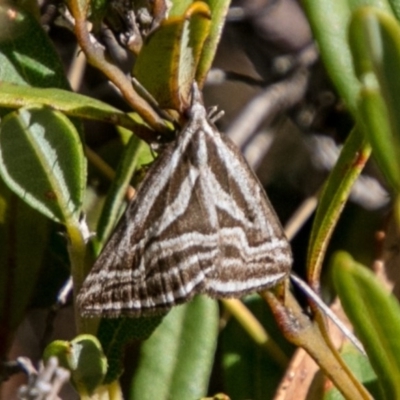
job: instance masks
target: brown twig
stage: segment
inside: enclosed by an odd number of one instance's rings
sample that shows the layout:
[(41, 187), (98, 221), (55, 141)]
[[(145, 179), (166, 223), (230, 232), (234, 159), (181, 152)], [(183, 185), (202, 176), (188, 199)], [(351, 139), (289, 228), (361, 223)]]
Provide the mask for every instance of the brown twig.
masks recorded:
[(103, 72), (106, 76), (121, 92), (124, 98), (134, 110), (138, 112), (143, 119), (157, 132), (166, 132), (167, 128), (164, 122), (155, 111), (150, 107), (148, 103), (137, 94), (133, 88), (130, 80), (122, 71), (108, 60), (103, 48), (96, 43), (92, 43), (92, 38), (87, 27), (87, 9), (83, 5), (84, 2), (77, 0), (68, 0), (69, 9), (74, 19), (74, 29), (78, 42), (86, 56), (88, 63)]

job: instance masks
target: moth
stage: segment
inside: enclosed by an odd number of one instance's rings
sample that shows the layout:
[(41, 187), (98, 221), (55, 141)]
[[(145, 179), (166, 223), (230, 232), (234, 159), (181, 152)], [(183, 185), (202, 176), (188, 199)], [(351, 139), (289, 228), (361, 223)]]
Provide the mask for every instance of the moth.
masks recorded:
[(289, 274), (292, 262), (291, 250), (277, 217), (259, 181), (236, 146), (209, 121), (200, 90), (194, 84), (188, 122), (174, 142), (169, 143), (150, 168), (139, 188), (136, 197), (129, 205), (86, 279), (78, 296), (78, 304), (83, 316), (113, 317), (128, 316), (132, 317), (149, 316), (166, 313), (171, 307), (188, 301), (198, 294), (206, 294), (214, 298), (238, 297), (275, 286)]

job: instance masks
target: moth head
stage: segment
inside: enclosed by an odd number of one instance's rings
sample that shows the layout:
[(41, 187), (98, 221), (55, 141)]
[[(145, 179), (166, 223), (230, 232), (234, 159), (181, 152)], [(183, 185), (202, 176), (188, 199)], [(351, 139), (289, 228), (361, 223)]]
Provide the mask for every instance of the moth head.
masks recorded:
[(188, 118), (194, 120), (192, 119), (197, 119), (206, 118), (207, 114), (204, 105), (202, 93), (198, 86), (197, 82), (194, 82), (192, 86), (192, 90), (191, 103), (190, 107), (188, 111)]

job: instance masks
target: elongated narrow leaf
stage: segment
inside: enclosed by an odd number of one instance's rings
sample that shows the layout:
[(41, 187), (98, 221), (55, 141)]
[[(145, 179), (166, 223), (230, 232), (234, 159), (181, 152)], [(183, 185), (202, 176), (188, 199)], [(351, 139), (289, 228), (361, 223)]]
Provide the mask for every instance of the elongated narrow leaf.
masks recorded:
[(6, 358), (15, 332), (25, 314), (26, 309), (30, 302), (39, 276), (39, 272), (45, 260), (45, 252), (49, 235), (49, 220), (27, 205), (8, 189), (0, 177), (0, 327), (0, 357)]
[(144, 343), (137, 372), (133, 379), (130, 400), (151, 400), (155, 399), (162, 400), (172, 399), (177, 400), (197, 399), (203, 397), (206, 393), (216, 345), (218, 329), (218, 312), (216, 302), (200, 295), (195, 300), (188, 304), (174, 308), (167, 316), (148, 341)]
[[(214, 59), (216, 51), (220, 38), (224, 24), (225, 18), (230, 4), (230, 0), (208, 0), (204, 1), (209, 7), (211, 15), (211, 19), (208, 37), (204, 44), (200, 60), (199, 61), (196, 73), (196, 80), (199, 84), (202, 87), (207, 74)], [(179, 1), (173, 2), (169, 14), (170, 17), (178, 17), (183, 15), (193, 1), (191, 0), (183, 0)]]
[[(356, 104), (360, 88), (360, 84), (355, 75), (353, 62), (348, 42), (348, 29), (352, 12), (361, 5), (359, 1), (345, 0), (305, 0), (303, 3), (309, 19), (313, 32), (318, 43), (322, 58), (329, 74), (337, 89), (342, 98), (355, 118), (357, 114), (357, 108)], [(369, 4), (390, 12), (391, 9), (388, 2), (384, 0), (370, 0)]]
[(106, 199), (98, 225), (96, 245), (101, 246), (109, 236), (119, 218), (124, 197), (135, 169), (138, 167), (139, 158), (141, 154), (150, 152), (147, 144), (132, 134), (130, 139), (123, 154), (117, 170), (116, 175)]
[(393, 140), (393, 134), (389, 116), (389, 110), (383, 98), (381, 89), (376, 76), (371, 55), (371, 48), (370, 40), (379, 42), (382, 38), (374, 38), (379, 32), (369, 32), (366, 26), (366, 20), (372, 9), (368, 7), (362, 7), (353, 14), (349, 28), (349, 41), (351, 48), (356, 73), (361, 85), (361, 88), (358, 101), (359, 121), (362, 126), (363, 130), (372, 146), (375, 158), (389, 183), (396, 189), (400, 188), (400, 170), (398, 166), (398, 158), (399, 150)]
[[(232, 396), (233, 399), (272, 399), (275, 392), (285, 372), (285, 367), (281, 365), (266, 351), (254, 342), (244, 331), (243, 327), (235, 319), (231, 318), (229, 322), (221, 334), (220, 344), (221, 363), (225, 390), (227, 394)], [(293, 346), (284, 339), (270, 310), (265, 307), (265, 302), (257, 296), (249, 296), (246, 300), (246, 304), (258, 319), (268, 331), (268, 335), (279, 344), (280, 350), (285, 352), (289, 360), (289, 356), (293, 350)]]
[(362, 170), (371, 152), (370, 146), (360, 132), (354, 129), (346, 141), (340, 155), (338, 160), (327, 181), (322, 192), (313, 225), (308, 251), (308, 256), (307, 263), (309, 276), (313, 281), (318, 280), (322, 263), (329, 240), (336, 225), (341, 212), (347, 200), (354, 182), (357, 178)]
[(202, 86), (211, 67), (222, 32), (227, 12), (230, 4), (230, 0), (208, 0), (206, 1), (210, 8), (211, 12), (211, 20), (208, 37), (204, 44), (200, 60), (199, 61), (196, 73), (196, 81)]
[(393, 140), (392, 131), (389, 120), (388, 110), (384, 102), (379, 89), (373, 86), (363, 88), (360, 93), (359, 108), (360, 115), (363, 119), (363, 131), (366, 135), (372, 147), (374, 156), (379, 166), (387, 181), (395, 190), (400, 191), (400, 165), (399, 161), (400, 153), (400, 149)]
[(80, 118), (91, 119), (123, 126), (128, 129), (135, 130), (139, 127), (144, 130), (144, 124), (134, 118), (111, 106), (98, 100), (66, 90), (54, 88), (35, 88), (22, 85), (17, 85), (4, 82), (0, 82), (0, 107), (15, 108), (38, 105), (39, 104), (46, 105), (55, 110), (61, 111), (67, 115)]
[(326, 0), (304, 0), (304, 4), (313, 32), (318, 43), (322, 59), (332, 80), (346, 104), (355, 116), (356, 100), (360, 85), (354, 74), (353, 64), (351, 54), (347, 42), (347, 29), (351, 14), (350, 6), (348, 0), (338, 0), (334, 1)]
[(44, 108), (37, 107), (35, 108), (23, 108), (6, 116), (0, 124), (0, 173), (7, 185), (19, 196), (33, 207), (48, 217), (58, 222), (66, 223), (70, 218), (78, 220), (84, 192), (86, 176), (86, 165), (81, 142), (75, 127), (63, 114)]
[(354, 13), (350, 27), (350, 40), (359, 77), (364, 89), (360, 94), (359, 107), (362, 118), (364, 129), (373, 147), (375, 156), (383, 172), (393, 187), (398, 191), (400, 190), (400, 119), (399, 115), (400, 93), (400, 86), (398, 80), (398, 72), (400, 68), (400, 27), (398, 21), (388, 13), (372, 7), (362, 7)]
[[(380, 390), (377, 377), (370, 363), (368, 358), (352, 345), (346, 343), (341, 350), (340, 354), (355, 376), (367, 389), (370, 392), (374, 399), (380, 399)], [(326, 384), (326, 393), (322, 400), (344, 400), (344, 398), (336, 387), (331, 387)]]
[(400, 374), (400, 307), (397, 300), (382, 287), (374, 274), (365, 267), (353, 260), (351, 256), (344, 252), (337, 252), (332, 261), (333, 277), (336, 289), (341, 300), (344, 309), (351, 321), (358, 336), (362, 342), (380, 382), (381, 389), (386, 399), (400, 399), (400, 382), (398, 378)]
[(156, 100), (162, 108), (181, 111), (189, 106), (189, 97), (193, 81), (195, 77), (198, 64), (203, 48), (204, 43), (209, 33), (210, 25), (210, 10), (205, 2), (196, 1), (187, 9), (183, 15), (172, 17), (161, 23), (160, 27), (149, 36), (144, 45), (135, 64), (133, 74)]

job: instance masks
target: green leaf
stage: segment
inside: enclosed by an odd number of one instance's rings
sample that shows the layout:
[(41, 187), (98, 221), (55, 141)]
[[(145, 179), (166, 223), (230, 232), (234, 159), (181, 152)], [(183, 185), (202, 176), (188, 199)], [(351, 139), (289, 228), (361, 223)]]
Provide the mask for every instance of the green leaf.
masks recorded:
[(57, 340), (50, 343), (45, 349), (43, 355), (43, 359), (46, 363), (50, 357), (57, 357), (58, 361), (59, 361), (59, 365), (69, 370), (70, 370), (69, 356), (70, 350), (70, 345), (68, 341)]
[(108, 360), (109, 368), (104, 381), (107, 384), (119, 378), (123, 371), (122, 361), (124, 352), (126, 345), (135, 340), (145, 340), (150, 336), (161, 322), (164, 316), (156, 316), (154, 317), (130, 318), (107, 319), (107, 318), (101, 320), (97, 335), (101, 343)]
[(375, 157), (389, 183), (398, 191), (400, 190), (400, 120), (399, 114), (400, 94), (400, 85), (398, 81), (398, 73), (400, 66), (400, 27), (397, 21), (389, 14), (372, 7), (362, 7), (354, 13), (350, 27), (350, 41), (354, 55), (354, 60), (363, 89), (360, 94), (359, 107), (364, 129), (373, 147)]
[[(55, 88), (48, 89), (28, 87), (27, 86), (11, 84), (6, 82), (0, 82), (0, 107), (9, 108), (16, 108), (41, 104), (46, 105), (55, 110), (61, 111), (69, 116), (88, 119), (92, 119), (113, 124), (120, 125), (131, 130), (146, 129), (146, 127), (139, 119), (137, 115), (131, 114), (131, 116), (99, 100), (69, 91)], [(146, 130), (151, 130), (148, 126)]]
[(394, 143), (387, 107), (382, 98), (380, 90), (373, 85), (367, 86), (360, 91), (359, 110), (363, 125), (363, 131), (366, 135), (372, 147), (374, 157), (378, 164), (387, 181), (395, 190), (400, 191), (400, 147)]
[(356, 101), (359, 91), (360, 85), (354, 73), (353, 64), (351, 55), (347, 40), (347, 29), (351, 14), (351, 9), (347, 0), (305, 0), (303, 3), (315, 37), (319, 46), (321, 57), (326, 67), (327, 71), (341, 96), (354, 116), (356, 109)]
[(230, 0), (208, 0), (205, 2), (209, 5), (211, 12), (211, 21), (209, 30), (209, 34), (206, 41), (204, 42), (203, 49), (198, 65), (196, 73), (196, 81), (199, 82), (200, 87), (202, 87), (204, 82), (213, 62), (224, 24), (227, 12), (230, 4)]
[(58, 340), (51, 343), (47, 346), (42, 357), (45, 361), (54, 356), (58, 358), (60, 365), (72, 372), (71, 376), (73, 384), (81, 395), (91, 395), (103, 382), (107, 369), (107, 360), (103, 353), (99, 340), (95, 337), (91, 335), (79, 335), (70, 342)]
[(169, 17), (181, 17), (191, 5), (193, 2), (193, 0), (178, 0), (180, 1), (175, 1), (171, 2), (171, 7), (168, 14)]
[(382, 393), (387, 400), (400, 398), (400, 382), (398, 378), (400, 374), (400, 307), (397, 300), (384, 289), (372, 272), (362, 265), (353, 260), (349, 254), (344, 252), (337, 252), (332, 259), (332, 270), (334, 283), (344, 309), (352, 323), (356, 333), (362, 342), (372, 365), (378, 377)]
[(38, 107), (24, 108), (9, 114), (0, 123), (0, 174), (9, 187), (19, 196), (34, 208), (55, 221), (65, 223), (71, 219), (78, 221), (85, 188), (86, 174), (86, 161), (79, 136), (73, 124), (61, 113)]
[[(284, 374), (285, 370), (283, 366), (278, 363), (270, 353), (255, 343), (245, 332), (241, 324), (235, 319), (231, 318), (221, 334), (220, 343), (220, 350), (221, 364), (225, 391), (233, 399), (251, 399), (255, 400), (272, 399), (275, 392)], [(280, 331), (271, 311), (262, 299), (255, 295), (246, 297), (245, 300), (246, 305), (260, 322), (268, 330), (268, 334), (279, 347), (289, 358), (295, 347), (288, 343)]]
[(397, 19), (398, 20), (400, 20), (400, 1), (398, 0), (389, 0), (389, 2), (392, 8), (393, 12)]
[(362, 86), (360, 92), (358, 102), (358, 111), (360, 116), (359, 120), (368, 139), (373, 149), (374, 156), (386, 178), (393, 188), (400, 188), (400, 170), (398, 167), (398, 146), (393, 145), (392, 136), (392, 129), (389, 120), (389, 112), (382, 96), (381, 90), (374, 71), (373, 61), (371, 57), (370, 40), (376, 41), (373, 32), (369, 32), (365, 25), (365, 19), (369, 12), (369, 8), (364, 7), (354, 12), (351, 21), (349, 29), (349, 42), (350, 44), (357, 76)]
[(216, 302), (205, 297), (199, 295), (191, 302), (182, 306), (175, 307), (164, 320), (148, 341), (143, 344), (138, 368), (132, 383), (130, 399), (150, 400), (157, 399), (161, 400), (166, 399), (183, 400), (200, 398), (206, 394), (213, 361), (218, 331), (218, 311)]
[(370, 146), (357, 129), (353, 129), (346, 141), (336, 164), (323, 188), (313, 224), (309, 245), (307, 259), (308, 274), (316, 279), (319, 275), (326, 249), (341, 212), (348, 198), (353, 184), (361, 172), (371, 152)]
[(69, 84), (65, 76), (61, 62), (48, 36), (44, 31), (38, 21), (31, 15), (23, 12), (9, 2), (4, 4), (0, 5), (0, 81), (6, 81), (21, 85), (27, 85), (43, 87), (56, 87), (64, 89), (69, 89)]
[[(303, 3), (315, 37), (319, 46), (319, 50), (327, 70), (341, 97), (355, 118), (357, 115), (357, 101), (360, 88), (360, 84), (355, 74), (352, 58), (348, 42), (347, 34), (352, 11), (361, 5), (366, 3), (366, 1), (356, 0), (305, 0)], [(368, 0), (368, 4), (374, 5), (390, 12), (391, 9), (387, 1), (381, 0)]]
[(161, 108), (181, 111), (186, 109), (189, 105), (190, 94), (200, 57), (202, 53), (204, 43), (209, 33), (210, 25), (210, 10), (205, 2), (196, 1), (187, 9), (183, 15), (171, 17), (163, 22), (146, 40), (138, 57), (135, 64), (133, 74), (139, 81), (156, 100)]
[(30, 302), (35, 290), (41, 268), (45, 260), (45, 250), (47, 246), (50, 228), (49, 220), (23, 202), (8, 189), (0, 178), (0, 328), (0, 358), (6, 358), (15, 332), (25, 314), (26, 309)]
[[(202, 53), (198, 65), (196, 73), (196, 80), (199, 84), (202, 87), (207, 74), (214, 59), (217, 48), (225, 21), (226, 14), (229, 8), (230, 0), (205, 0), (204, 3), (208, 4), (211, 12), (211, 19), (208, 38), (204, 43)], [(188, 8), (193, 2), (193, 0), (182, 0), (173, 2), (169, 15), (170, 17), (177, 16), (175, 17), (182, 16)]]
[[(61, 259), (66, 259), (65, 250), (65, 239), (59, 247), (50, 242), (48, 232), (49, 226), (55, 227), (48, 219), (13, 195), (8, 195), (3, 198), (6, 203), (7, 216), (1, 222), (0, 247), (1, 269), (6, 269), (2, 273), (1, 296), (5, 303), (5, 312), (0, 323), (2, 335), (12, 335), (13, 326), (22, 316), (37, 281), (40, 266), (45, 276), (45, 283), (42, 279), (35, 289), (42, 293), (57, 292), (57, 285), (65, 274), (65, 270), (59, 270)], [(29, 11), (25, 13), (15, 5), (20, 1), (6, 2), (0, 3), (0, 81), (3, 85), (0, 89), (0, 98), (3, 93), (15, 102), (19, 99), (18, 93), (6, 93), (6, 81), (29, 89), (29, 85), (69, 89), (69, 83), (65, 76), (63, 66), (48, 36), (39, 23), (39, 15), (31, 12), (38, 8), (32, 0), (29, 5), (24, 1), (22, 6)], [(6, 155), (6, 159), (14, 158), (24, 162), (24, 155), (11, 146), (13, 152)], [(53, 270), (58, 269), (56, 279), (51, 279), (51, 285), (44, 285), (49, 276), (47, 272), (49, 267)], [(1, 117), (10, 111), (0, 108)], [(53, 197), (53, 193), (45, 192), (49, 197)], [(75, 120), (75, 126), (80, 127), (80, 123)], [(59, 226), (56, 233), (59, 237)], [(54, 294), (50, 302), (54, 302)], [(0, 340), (6, 346), (6, 341)], [(11, 165), (16, 163), (11, 160)], [(27, 171), (30, 175), (33, 171)]]
[(391, 11), (390, 1), (386, 0), (348, 0), (348, 2), (352, 10), (355, 11), (357, 8), (365, 6), (372, 6), (386, 11), (389, 12)]
[[(360, 353), (360, 351), (350, 344), (345, 344), (341, 350), (340, 354), (355, 376), (366, 388), (372, 394), (373, 398), (378, 399), (380, 394), (379, 389), (380, 389), (378, 384), (377, 377), (367, 357)], [(327, 391), (323, 399), (326, 400), (343, 400), (345, 399), (336, 387), (333, 387)]]
[(116, 171), (116, 177), (113, 182), (107, 196), (98, 225), (97, 234), (96, 247), (101, 248), (110, 235), (121, 214), (121, 208), (125, 195), (133, 174), (139, 165), (139, 158), (145, 154), (149, 155), (150, 151), (149, 146), (132, 134), (131, 137), (121, 157), (121, 160)]

